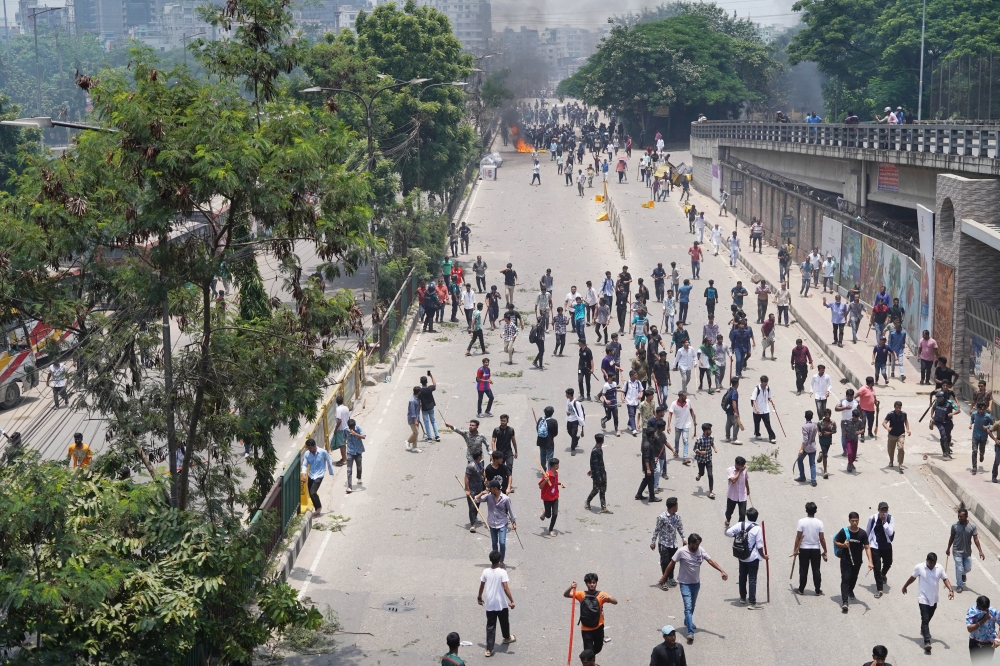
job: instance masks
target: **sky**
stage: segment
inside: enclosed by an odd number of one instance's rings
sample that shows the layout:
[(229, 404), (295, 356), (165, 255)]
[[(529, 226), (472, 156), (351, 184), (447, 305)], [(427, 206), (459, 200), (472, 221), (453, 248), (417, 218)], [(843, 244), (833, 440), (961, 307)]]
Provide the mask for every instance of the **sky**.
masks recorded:
[[(491, 0), (493, 30), (500, 31), (507, 25), (516, 30), (522, 25), (535, 29), (565, 25), (581, 28), (598, 28), (605, 24), (608, 16), (640, 10), (644, 7), (652, 8), (660, 4), (662, 0), (619, 0), (611, 3), (598, 0)], [(766, 25), (791, 26), (798, 22), (798, 13), (790, 11), (795, 0), (717, 0), (717, 4), (731, 13), (735, 10), (741, 18), (749, 15), (751, 19)]]

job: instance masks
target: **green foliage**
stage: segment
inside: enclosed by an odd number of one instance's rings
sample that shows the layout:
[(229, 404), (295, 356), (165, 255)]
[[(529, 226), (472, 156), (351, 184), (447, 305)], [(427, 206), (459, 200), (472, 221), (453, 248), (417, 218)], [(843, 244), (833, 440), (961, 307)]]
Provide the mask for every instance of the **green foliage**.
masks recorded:
[[(922, 2), (918, 0), (834, 0), (830, 1), (800, 0), (792, 8), (802, 12), (802, 20), (806, 27), (795, 36), (789, 48), (789, 59), (792, 64), (807, 60), (816, 62), (820, 71), (833, 77), (824, 92), (829, 120), (842, 120), (848, 109), (853, 109), (864, 120), (872, 119), (885, 106), (902, 106), (916, 110), (920, 59), (920, 39)], [(1000, 53), (1000, 6), (995, 3), (960, 3), (953, 0), (929, 0), (927, 4), (925, 78), (934, 63), (949, 59)]]
[[(6, 192), (9, 188), (8, 183), (12, 177), (21, 172), (23, 165), (23, 158), (28, 154), (38, 151), (38, 131), (12, 127), (3, 127), (0, 131), (0, 192)], [(9, 120), (21, 117), (21, 108), (16, 104), (12, 104), (6, 95), (0, 94), (0, 120)]]
[(776, 449), (767, 454), (759, 454), (752, 457), (747, 464), (748, 470), (758, 472), (765, 472), (769, 474), (781, 474), (781, 465), (777, 458), (777, 451)]
[(669, 106), (673, 115), (684, 115), (697, 111), (713, 111), (716, 117), (736, 116), (744, 105), (760, 101), (766, 94), (766, 87), (777, 66), (768, 48), (759, 42), (734, 38), (722, 31), (727, 28), (740, 35), (746, 30), (740, 21), (725, 21), (723, 13), (698, 10), (680, 13), (662, 20), (639, 23), (632, 28), (616, 24), (593, 57), (572, 77), (560, 85), (559, 93), (580, 95), (587, 102), (632, 118), (643, 128), (647, 127), (657, 107)]
[(28, 457), (0, 471), (0, 603), (6, 615), (0, 623), (0, 647), (19, 648), (13, 659), (19, 663), (117, 663), (154, 666), (179, 662), (199, 643), (206, 658), (228, 662), (248, 659), (254, 649), (273, 633), (287, 632), (291, 627), (318, 628), (324, 623), (319, 611), (299, 604), (294, 590), (278, 579), (262, 579), (262, 530), (243, 530), (237, 522), (215, 525), (196, 512), (176, 511), (163, 502), (161, 480), (137, 483), (107, 475), (99, 462), (77, 473), (60, 462), (39, 462), (37, 457)]
[(749, 18), (737, 18), (735, 11), (731, 17), (725, 9), (712, 2), (685, 2), (680, 0), (662, 4), (652, 9), (644, 7), (639, 13), (630, 12), (622, 17), (616, 16), (611, 21), (631, 28), (639, 24), (659, 21), (676, 16), (687, 15), (699, 16), (707, 20), (713, 31), (730, 36), (736, 40), (760, 44), (762, 42), (754, 22)]
[(514, 93), (505, 86), (511, 70), (503, 69), (492, 73), (486, 78), (482, 85), (480, 94), (485, 105), (490, 108), (500, 108), (506, 101), (514, 99)]

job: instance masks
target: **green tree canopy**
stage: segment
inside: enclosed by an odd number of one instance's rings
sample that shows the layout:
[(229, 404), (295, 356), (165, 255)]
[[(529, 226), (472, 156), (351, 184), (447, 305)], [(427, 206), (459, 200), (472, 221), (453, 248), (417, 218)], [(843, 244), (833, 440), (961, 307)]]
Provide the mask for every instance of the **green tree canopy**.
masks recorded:
[[(824, 91), (828, 118), (841, 120), (851, 108), (864, 119), (870, 119), (885, 106), (901, 105), (916, 110), (918, 91), (922, 2), (918, 0), (822, 0), (799, 0), (792, 9), (802, 12), (802, 20), (806, 28), (796, 34), (788, 50), (790, 62), (815, 61), (822, 72), (832, 77)], [(943, 60), (1000, 53), (1000, 4), (985, 2), (961, 3), (954, 0), (928, 0), (927, 5), (925, 71), (925, 82), (932, 64)], [(925, 95), (929, 94), (929, 88), (925, 83)], [(924, 110), (929, 106), (925, 98)]]

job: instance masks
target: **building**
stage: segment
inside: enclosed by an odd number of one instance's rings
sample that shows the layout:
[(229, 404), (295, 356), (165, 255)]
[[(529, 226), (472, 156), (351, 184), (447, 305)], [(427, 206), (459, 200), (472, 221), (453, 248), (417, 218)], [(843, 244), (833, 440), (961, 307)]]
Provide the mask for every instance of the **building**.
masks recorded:
[(771, 44), (778, 35), (783, 31), (782, 27), (775, 25), (765, 25), (758, 23), (755, 24), (759, 36), (765, 44)]
[(297, 27), (307, 32), (317, 32), (321, 34), (332, 32), (338, 32), (345, 28), (355, 32), (354, 26), (358, 15), (362, 9), (367, 12), (372, 11), (380, 2), (376, 0), (362, 0), (357, 4), (348, 4), (340, 0), (320, 0), (316, 2), (297, 2), (292, 9), (292, 15)]
[(33, 15), (35, 11), (45, 11), (36, 16), (38, 28), (45, 30), (59, 30), (65, 32), (69, 30), (70, 22), (70, 12), (68, 7), (49, 8), (45, 5), (39, 5), (38, 0), (19, 0), (17, 10), (14, 17), (14, 21), (20, 28), (21, 34), (31, 34), (33, 27)]
[(451, 24), (453, 32), (462, 44), (465, 51), (479, 55), (484, 55), (488, 53), (490, 45), (490, 40), (493, 35), (492, 27), (491, 6), (489, 0), (417, 0), (418, 5), (431, 7), (439, 11), (447, 16)]
[(593, 31), (564, 25), (556, 28), (546, 28), (541, 35), (539, 50), (539, 55), (548, 67), (549, 79), (556, 81), (561, 80), (571, 75), (584, 63), (589, 56), (595, 53), (603, 35), (602, 31)]

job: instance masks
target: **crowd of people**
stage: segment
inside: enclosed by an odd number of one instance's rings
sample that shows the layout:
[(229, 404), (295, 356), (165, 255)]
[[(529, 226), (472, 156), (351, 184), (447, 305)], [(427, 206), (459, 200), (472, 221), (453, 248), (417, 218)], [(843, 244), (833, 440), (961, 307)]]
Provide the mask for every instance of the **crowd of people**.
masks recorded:
[[(513, 503), (517, 439), (508, 414), (500, 414), (498, 427), (482, 429), (482, 419), (493, 418), (493, 371), (484, 342), (484, 330), (498, 330), (507, 364), (512, 364), (526, 336), (533, 368), (543, 371), (552, 367), (544, 352), (563, 358), (568, 335), (577, 345), (576, 381), (565, 389), (564, 419), (557, 418), (557, 406), (546, 406), (533, 420), (539, 515), (546, 538), (557, 538), (560, 491), (565, 487), (555, 450), (562, 429), (569, 440), (569, 456), (587, 452), (582, 442), (595, 416), (587, 414), (585, 402), (599, 402), (587, 474), (591, 487), (584, 509), (611, 514), (604, 438), (631, 434), (639, 443), (641, 478), (634, 500), (665, 506), (652, 525), (650, 548), (658, 553), (661, 589), (679, 588), (684, 620), (679, 632), (690, 646), (696, 638), (695, 613), (704, 563), (729, 580), (724, 566), (706, 552), (701, 535), (685, 532), (678, 497), (660, 497), (660, 482), (677, 469), (697, 467), (693, 495), (715, 500), (714, 459), (720, 455), (711, 412), (725, 422), (722, 443), (739, 445), (745, 411), (751, 410), (755, 440), (777, 442), (776, 424), (787, 438), (766, 373), (754, 377), (748, 390), (742, 386), (756, 352), (777, 361), (776, 326), (789, 326), (791, 251), (779, 255), (782, 281), (775, 286), (762, 279), (719, 286), (707, 279), (703, 292), (708, 321), (692, 323), (689, 312), (708, 242), (736, 266), (741, 246), (737, 231), (727, 238), (689, 203), (690, 276), (683, 275), (676, 261), (634, 276), (629, 266), (572, 285), (563, 297), (555, 291), (553, 270), (522, 280), (512, 262), (491, 272), (480, 255), (471, 267), (477, 278), (474, 290), (459, 266), (444, 258), (440, 276), (419, 295), (428, 331), (443, 318), (445, 298), (451, 298), (453, 323), (461, 306), (470, 338), (465, 355), (482, 354), (476, 376), (476, 417), (461, 425), (444, 424), (465, 442), (464, 478), (470, 533), (485, 525), (491, 535), (490, 567), (481, 574), (479, 601), (487, 613), (486, 657), (494, 655), (498, 621), (503, 643), (515, 642), (508, 611), (514, 607), (505, 561), (508, 535), (518, 533)], [(905, 381), (906, 330), (898, 299), (881, 288), (870, 310), (860, 303), (860, 288), (849, 291), (845, 302), (829, 280), (836, 263), (815, 250), (800, 267), (803, 299), (823, 277), (824, 305), (830, 310), (834, 344), (842, 346), (844, 327), (850, 324), (855, 342), (864, 320), (877, 333), (871, 356), (873, 373), (858, 390), (846, 389), (842, 400), (833, 398), (831, 377), (801, 338), (782, 353), (795, 377), (797, 396), (809, 390), (815, 406), (802, 414), (796, 481), (813, 486), (829, 478), (834, 436), (838, 433), (849, 475), (855, 473), (859, 442), (884, 438), (890, 468), (902, 473), (906, 438), (912, 436), (911, 423), (899, 400), (883, 414), (877, 394), (878, 379)], [(763, 522), (751, 496), (750, 463), (736, 454), (725, 468), (725, 529), (737, 562), (739, 599), (751, 612), (764, 609), (758, 594), (758, 568), (769, 559)], [(844, 527), (831, 534), (833, 554), (839, 561), (841, 611), (849, 613), (862, 567), (874, 572), (877, 599), (884, 597), (897, 525), (885, 501), (865, 522), (852, 510)], [(932, 652), (930, 626), (943, 584), (951, 597), (965, 589), (972, 565), (973, 544), (980, 550), (977, 529), (961, 509), (943, 556), (955, 558), (955, 578), (950, 579), (933, 551), (924, 555), (900, 591), (916, 583), (923, 648)], [(597, 125), (584, 108), (583, 117), (560, 125), (555, 112), (547, 124), (527, 130), (536, 148), (546, 147), (559, 172), (572, 172), (587, 150), (605, 165), (603, 153), (632, 152), (631, 139), (618, 140), (619, 125)], [(926, 330), (918, 344), (922, 384), (935, 383), (930, 428), (938, 428), (943, 455), (951, 457), (951, 433), (961, 412), (952, 389), (956, 376)], [(822, 568), (829, 557), (827, 536), (815, 502), (808, 502), (797, 526), (792, 556), (800, 571), (795, 593), (804, 597), (811, 573), (814, 595), (823, 595)], [(604, 646), (604, 606), (618, 602), (598, 585), (598, 575), (587, 573), (582, 591), (573, 583), (564, 595), (579, 602), (583, 665), (594, 663)], [(993, 657), (1000, 613), (981, 595), (966, 615), (970, 652), (975, 659)], [(437, 439), (433, 378), (420, 378), (408, 414), (413, 449), (421, 416), (426, 439)], [(1000, 434), (990, 415), (991, 401), (984, 393), (971, 416), (973, 469), (981, 461), (987, 440)], [(662, 627), (663, 642), (652, 650), (650, 666), (687, 664), (677, 627)], [(644, 148), (640, 179), (653, 188), (659, 145)], [(691, 393), (721, 394), (720, 407), (693, 407)], [(460, 664), (457, 634), (450, 634), (444, 664)], [(884, 664), (889, 651), (881, 644), (873, 649), (871, 664)], [(750, 227), (751, 249), (760, 251), (762, 232)], [(519, 285), (529, 284), (527, 301), (514, 303)], [(724, 295), (728, 295), (729, 313), (717, 318)], [(503, 291), (489, 284), (491, 275), (503, 279)], [(536, 153), (533, 168), (538, 184), (541, 167)], [(591, 334), (600, 347), (591, 349)]]

